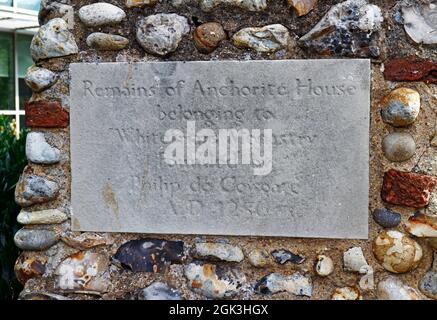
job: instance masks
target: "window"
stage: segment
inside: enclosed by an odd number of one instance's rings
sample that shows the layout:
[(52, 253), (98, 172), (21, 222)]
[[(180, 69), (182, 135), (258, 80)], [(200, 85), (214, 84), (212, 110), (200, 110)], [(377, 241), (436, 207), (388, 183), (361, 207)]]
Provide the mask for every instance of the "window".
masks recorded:
[(33, 64), (29, 49), (32, 35), (13, 33), (0, 33), (0, 114), (12, 115), (15, 119), (18, 130), (24, 126), (24, 103), (30, 98), (32, 93), (25, 83), (24, 80), (27, 68)]
[(17, 129), (19, 130), (25, 125), (24, 118), (24, 106), (26, 101), (31, 97), (32, 93), (25, 83), (24, 79), (26, 74), (27, 68), (33, 64), (30, 52), (30, 44), (34, 33), (39, 26), (38, 21), (38, 12), (40, 5), (40, 0), (0, 0), (0, 88), (0, 114), (7, 115), (15, 119)]
[(12, 6), (12, 0), (0, 0), (0, 5), (8, 6)]
[(31, 89), (26, 85), (24, 80), (27, 70), (33, 63), (30, 53), (30, 47), (32, 36), (17, 34), (16, 37), (16, 49), (18, 68), (18, 83), (19, 109), (24, 110), (25, 101), (29, 100), (32, 94)]
[(27, 10), (38, 11), (40, 7), (40, 0), (0, 0), (0, 6), (4, 6), (13, 7), (19, 9), (23, 9)]
[[(18, 8), (30, 10), (38, 11), (40, 7), (40, 0), (15, 0), (16, 6)], [(0, 0), (1, 1), (3, 0)]]
[(14, 76), (14, 62), (13, 47), (13, 34), (0, 33), (0, 110), (15, 110), (14, 103), (15, 90), (14, 87), (15, 83)]

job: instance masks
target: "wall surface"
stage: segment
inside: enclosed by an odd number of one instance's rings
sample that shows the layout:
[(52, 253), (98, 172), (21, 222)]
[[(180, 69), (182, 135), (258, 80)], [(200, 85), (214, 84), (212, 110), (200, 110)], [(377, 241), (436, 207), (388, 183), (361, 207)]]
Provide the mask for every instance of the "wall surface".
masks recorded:
[[(148, 299), (152, 297), (194, 299), (219, 298), (264, 299), (437, 299), (437, 262), (431, 267), (437, 248), (437, 190), (433, 192), (437, 179), (437, 142), (433, 140), (436, 128), (437, 68), (436, 54), (437, 4), (424, 1), (371, 1), (372, 5), (363, 0), (331, 1), (291, 0), (287, 1), (177, 0), (113, 0), (104, 2), (119, 7), (84, 7), (97, 2), (88, 0), (43, 0), (39, 18), (42, 27), (34, 39), (31, 48), (36, 67), (29, 69), (26, 81), (35, 93), (26, 107), (27, 124), (32, 132), (26, 141), (29, 163), (16, 187), (16, 201), (24, 207), (18, 218), (24, 225), (14, 239), (23, 252), (16, 263), (16, 275), (25, 286), (21, 299)], [(69, 64), (81, 62), (128, 62), (163, 61), (318, 59), (333, 58), (371, 58), (372, 70), (370, 141), (370, 206), (368, 212), (369, 240), (337, 240), (270, 237), (244, 237), (160, 235), (72, 232), (70, 226)], [(307, 35), (330, 10), (332, 16), (327, 26)], [(141, 19), (161, 13), (173, 13), (185, 18), (175, 16), (146, 20)], [(263, 31), (240, 29), (276, 25)], [(212, 9), (208, 4), (219, 4)], [(137, 27), (143, 30), (137, 36)], [(94, 184), (90, 175), (88, 184)]]

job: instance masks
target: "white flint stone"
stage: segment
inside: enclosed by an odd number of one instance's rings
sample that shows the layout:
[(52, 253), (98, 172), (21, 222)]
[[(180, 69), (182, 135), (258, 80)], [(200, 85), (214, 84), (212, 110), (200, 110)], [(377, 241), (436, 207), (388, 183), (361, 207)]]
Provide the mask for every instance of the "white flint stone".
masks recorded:
[(106, 292), (109, 286), (109, 276), (106, 271), (108, 267), (109, 261), (103, 254), (86, 251), (80, 251), (70, 256), (61, 262), (57, 267), (55, 271), (56, 279), (56, 288), (66, 292), (91, 293), (97, 293)]
[(302, 296), (306, 296), (311, 297), (313, 288), (311, 278), (304, 275), (299, 272), (296, 272), (289, 276), (285, 276), (279, 273), (272, 273), (262, 279), (259, 285), (263, 290), (268, 289), (268, 293), (273, 294), (281, 292), (287, 292), (295, 295)]
[(252, 49), (259, 52), (264, 52), (269, 53), (284, 49), (290, 44), (291, 38), (288, 29), (284, 26), (280, 24), (272, 24), (260, 28), (256, 27), (252, 27), (244, 28), (235, 33), (232, 39), (233, 43), (238, 47), (243, 47)]
[(351, 28), (351, 24), (356, 24), (355, 19), (344, 19), (345, 14), (348, 10), (348, 8), (355, 7), (359, 7), (359, 19), (357, 25), (359, 29), (365, 32), (373, 32), (380, 29), (383, 21), (383, 16), (379, 7), (372, 4), (368, 4), (367, 0), (348, 0), (332, 6), (322, 19), (307, 33), (299, 40), (304, 40), (330, 29), (330, 27), (334, 26), (338, 29), (347, 29)]
[(45, 138), (44, 133), (40, 132), (31, 132), (27, 135), (26, 142), (26, 155), (29, 161), (36, 163), (43, 164), (51, 164), (56, 163), (60, 161), (60, 150), (52, 146), (47, 142)]
[(246, 279), (244, 274), (237, 270), (209, 264), (203, 264), (190, 263), (189, 265), (185, 266), (184, 271), (185, 276), (188, 280), (189, 286), (192, 290), (201, 294), (209, 298), (218, 299), (229, 298), (234, 296), (240, 292), (242, 288), (241, 288)]
[(343, 254), (344, 264), (344, 268), (346, 271), (361, 272), (362, 268), (363, 267), (368, 265), (366, 260), (363, 254), (362, 248), (360, 247), (353, 247), (349, 249)]
[(78, 12), (80, 20), (88, 27), (97, 27), (107, 25), (112, 25), (120, 23), (126, 16), (125, 12), (120, 8), (114, 5), (107, 3), (100, 2), (81, 7)]
[[(365, 258), (361, 247), (353, 247), (346, 251), (343, 255), (344, 263), (344, 268), (346, 271), (359, 272), (360, 274), (364, 274), (359, 281), (359, 285), (361, 289), (366, 290), (374, 290), (374, 273), (373, 269), (367, 262)], [(346, 289), (339, 293), (339, 297), (343, 294), (346, 296), (351, 296)]]
[(137, 40), (144, 50), (152, 54), (163, 56), (176, 50), (183, 36), (189, 33), (190, 27), (186, 18), (176, 14), (157, 14), (148, 16), (140, 20), (138, 24), (136, 36)]
[(390, 276), (382, 280), (378, 283), (377, 290), (377, 295), (378, 299), (383, 300), (421, 300), (422, 298), (420, 293), (415, 289), (405, 284), (397, 278), (392, 276)]
[(433, 216), (421, 213), (417, 213), (412, 216), (404, 223), (404, 227), (407, 232), (417, 237), (437, 238), (437, 216), (433, 215)]
[(196, 243), (195, 245), (194, 252), (197, 257), (204, 258), (210, 257), (225, 261), (232, 262), (241, 262), (244, 258), (243, 251), (239, 247), (228, 244), (220, 243)]
[(25, 80), (26, 84), (31, 88), (33, 92), (40, 92), (52, 86), (56, 82), (57, 78), (57, 74), (47, 69), (34, 66), (32, 66), (27, 69)]
[(383, 21), (383, 16), (380, 8), (377, 6), (373, 4), (363, 4), (363, 5), (360, 9), (360, 17), (358, 22), (358, 26), (362, 31), (371, 32), (371, 31), (380, 29), (381, 25)]
[(406, 5), (402, 7), (402, 15), (404, 23), (404, 29), (411, 39), (417, 43), (430, 44), (437, 44), (437, 3), (422, 4), (424, 5), (419, 4), (411, 6)]
[(316, 267), (316, 271), (319, 276), (327, 276), (331, 274), (334, 270), (334, 265), (333, 260), (329, 257), (325, 255), (318, 255), (317, 260)]
[(155, 282), (143, 289), (142, 289), (139, 296), (141, 300), (183, 300), (178, 290), (170, 287), (166, 284), (162, 282)]
[(56, 18), (51, 20), (46, 24), (40, 27), (38, 31), (33, 38), (30, 46), (30, 50), (32, 57), (35, 62), (45, 59), (56, 57), (62, 57), (78, 53), (78, 48), (73, 36), (68, 29), (67, 23), (62, 18)]
[(361, 274), (365, 274), (360, 278), (359, 285), (361, 289), (366, 290), (374, 290), (375, 285), (374, 280), (374, 272), (373, 268), (369, 265), (368, 265), (361, 267), (360, 272)]

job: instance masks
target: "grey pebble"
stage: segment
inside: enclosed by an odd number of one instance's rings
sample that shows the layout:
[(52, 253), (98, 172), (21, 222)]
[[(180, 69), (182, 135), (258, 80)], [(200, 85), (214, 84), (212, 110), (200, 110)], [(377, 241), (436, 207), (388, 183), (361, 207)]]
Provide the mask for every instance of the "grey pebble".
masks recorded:
[(414, 155), (416, 148), (416, 144), (413, 138), (409, 133), (405, 132), (394, 132), (389, 134), (383, 139), (382, 144), (382, 149), (386, 158), (391, 161), (398, 162), (405, 161), (409, 159)]
[(54, 245), (59, 240), (59, 236), (55, 232), (51, 230), (41, 229), (32, 229), (22, 228), (15, 234), (14, 239), (16, 246), (23, 250), (33, 250), (37, 251), (40, 250), (44, 250)]
[(391, 228), (395, 227), (399, 225), (401, 221), (401, 214), (390, 210), (391, 209), (383, 208), (378, 208), (373, 211), (373, 218), (377, 224), (378, 223), (381, 226), (385, 228)]
[(142, 289), (139, 295), (139, 300), (183, 300), (179, 291), (175, 289), (170, 287), (166, 284), (162, 282), (155, 282), (143, 289)]

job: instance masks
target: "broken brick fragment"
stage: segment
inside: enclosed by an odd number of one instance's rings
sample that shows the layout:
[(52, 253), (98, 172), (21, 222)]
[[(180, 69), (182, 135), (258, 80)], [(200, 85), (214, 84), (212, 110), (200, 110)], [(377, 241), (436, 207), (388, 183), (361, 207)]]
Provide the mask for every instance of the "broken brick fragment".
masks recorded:
[(413, 57), (395, 58), (390, 60), (384, 63), (384, 76), (385, 80), (394, 81), (422, 81), (426, 83), (437, 84), (437, 61), (429, 59), (420, 59), (416, 57), (412, 56)]
[(64, 128), (68, 126), (69, 122), (69, 113), (61, 106), (60, 102), (56, 101), (35, 101), (33, 102), (28, 102), (25, 104), (26, 122), (27, 127), (59, 128)]
[(414, 173), (398, 171), (390, 168), (384, 175), (381, 196), (383, 200), (389, 203), (416, 208), (420, 208), (425, 207), (428, 203), (431, 191), (437, 182), (437, 178), (431, 176)]

